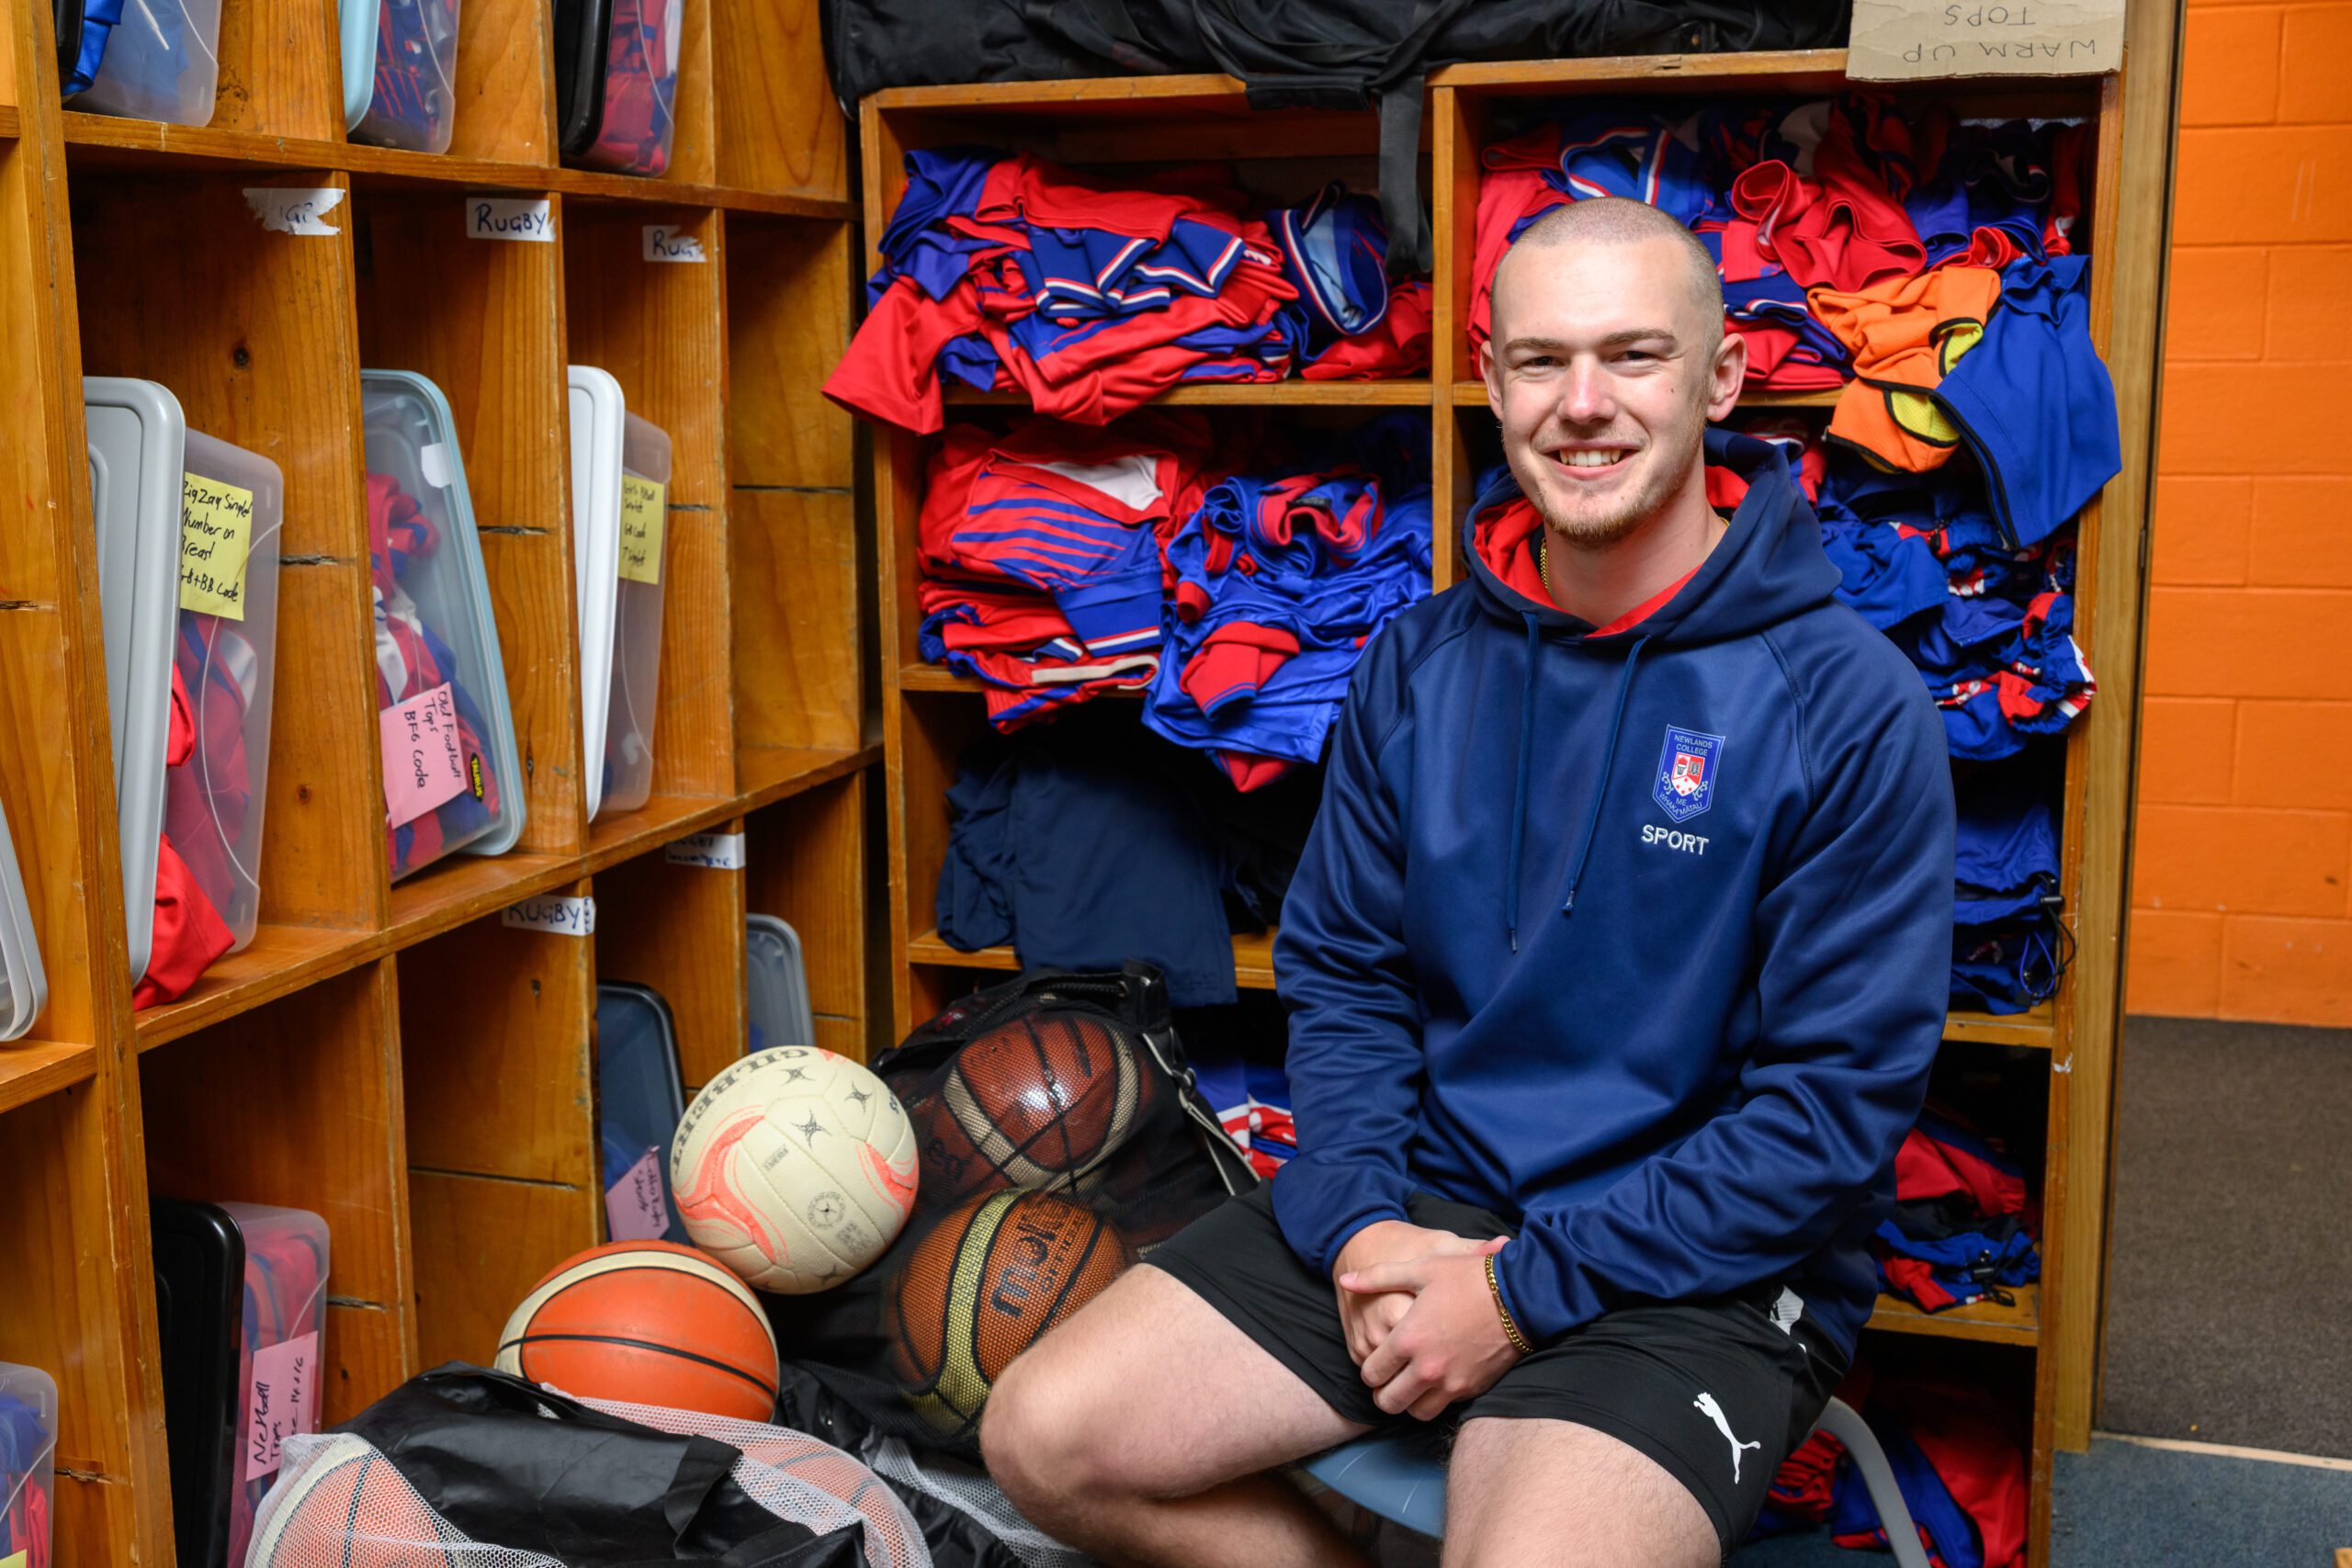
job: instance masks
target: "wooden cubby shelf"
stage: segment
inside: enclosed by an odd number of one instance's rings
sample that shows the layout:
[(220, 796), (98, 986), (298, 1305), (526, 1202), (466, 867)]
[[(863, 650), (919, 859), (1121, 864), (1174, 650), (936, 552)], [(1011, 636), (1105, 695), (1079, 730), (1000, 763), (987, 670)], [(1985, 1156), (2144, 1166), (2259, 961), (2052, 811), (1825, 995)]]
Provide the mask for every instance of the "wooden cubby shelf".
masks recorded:
[(1873, 1330), (1922, 1337), (1959, 1338), (2031, 1348), (2040, 1343), (2041, 1286), (2030, 1284), (2009, 1289), (2013, 1303), (2006, 1307), (1989, 1299), (1930, 1314), (1898, 1298), (1882, 1294), (1866, 1326)]
[[(2052, 998), (2018, 1016), (1951, 1013), (1943, 1030), (1950, 1052), (2039, 1077), (2045, 1152), (2030, 1179), (2041, 1202), (2043, 1280), (2012, 1300), (1932, 1315), (1883, 1298), (1871, 1320), (1879, 1345), (1937, 1357), (1970, 1355), (1951, 1341), (1983, 1341), (2031, 1403), (2030, 1563), (2047, 1568), (2051, 1452), (2087, 1443), (2095, 1364), (2126, 846), (2135, 721), (2164, 223), (2168, 155), (2173, 121), (2174, 18), (2158, 6), (2131, 7), (2127, 72), (2100, 78), (1849, 85), (1843, 50), (1453, 65), (1430, 74), (1424, 122), (1434, 237), (1432, 366), (1427, 381), (1175, 388), (1152, 405), (1292, 411), (1301, 422), (1329, 423), (1337, 411), (1423, 405), (1431, 415), (1434, 589), (1452, 587), (1476, 474), (1497, 455), (1465, 332), (1483, 150), (1541, 118), (1612, 96), (1685, 104), (1713, 95), (1796, 102), (1858, 87), (1912, 104), (1940, 102), (1971, 118), (2072, 118), (2092, 127), (2091, 173), (2074, 241), (2090, 255), (2093, 333), (2119, 389), (2125, 467), (2079, 520), (2075, 632), (2099, 678), (2098, 699), (2066, 736), (2061, 890), (2079, 954)], [(860, 108), (866, 261), (898, 203), (908, 150), (978, 144), (1106, 172), (1197, 158), (1234, 161), (1246, 189), (1339, 177), (1367, 190), (1375, 177), (1376, 128), (1370, 114), (1343, 110), (1250, 116), (1243, 84), (1222, 76), (1180, 76), (894, 89), (872, 95)], [(951, 830), (944, 798), (965, 750), (988, 733), (983, 683), (921, 660), (917, 532), (927, 439), (877, 428), (873, 442), (893, 1028), (905, 1032), (955, 996), (1018, 964), (1011, 948), (959, 953), (938, 936), (933, 899)], [(1234, 939), (1240, 986), (1272, 989), (1271, 934)], [(1837, 393), (1751, 391), (1742, 411), (1826, 413)], [(950, 419), (1024, 407), (1020, 395), (948, 389)], [(1133, 694), (1115, 694), (1111, 709), (1134, 711)]]
[[(214, 123), (189, 130), (62, 108), (46, 6), (7, 6), (0, 46), (0, 343), (12, 394), (0, 412), (0, 784), (51, 987), (30, 1039), (0, 1047), (0, 1173), (31, 1211), (0, 1234), (0, 1359), (43, 1367), (61, 1385), (56, 1563), (79, 1568), (175, 1560), (147, 1210), (150, 1194), (300, 1205), (330, 1223), (327, 1420), (349, 1416), (431, 1363), (490, 1359), (493, 1332), (534, 1279), (605, 1233), (594, 1083), (598, 978), (650, 982), (670, 999), (696, 1084), (745, 1048), (745, 916), (783, 915), (802, 937), (821, 1044), (863, 1058), (880, 1032), (866, 820), (882, 729), (868, 709), (853, 423), (817, 391), (848, 338), (859, 243), (843, 123), (824, 76), (813, 0), (694, 0), (681, 41), (677, 131), (664, 175), (645, 179), (559, 166), (549, 53), (555, 0), (466, 0), (446, 157), (353, 145), (342, 134), (339, 62), (315, 0), (241, 0), (224, 8)], [(286, 487), (258, 929), (175, 1000), (133, 1012), (126, 950), (81, 378), (87, 373), (161, 381), (199, 429), (275, 462)], [(525, 829), (505, 856), (453, 855), (393, 883), (386, 863), (360, 373), (415, 370), (446, 394), (474, 510), (516, 735)], [(662, 662), (650, 798), (588, 820), (584, 758), (565, 367), (599, 366), (670, 439)], [(547, 243), (469, 241), (461, 204), (476, 190), (546, 198)], [(266, 231), (243, 197), (254, 186), (322, 187), (340, 193), (323, 233)], [(598, 929), (587, 939), (504, 925), (507, 908), (540, 895), (594, 898)], [(742, 868), (672, 863), (663, 848), (689, 833), (741, 833)], [(699, 258), (655, 261), (643, 235), (650, 225), (698, 241)]]

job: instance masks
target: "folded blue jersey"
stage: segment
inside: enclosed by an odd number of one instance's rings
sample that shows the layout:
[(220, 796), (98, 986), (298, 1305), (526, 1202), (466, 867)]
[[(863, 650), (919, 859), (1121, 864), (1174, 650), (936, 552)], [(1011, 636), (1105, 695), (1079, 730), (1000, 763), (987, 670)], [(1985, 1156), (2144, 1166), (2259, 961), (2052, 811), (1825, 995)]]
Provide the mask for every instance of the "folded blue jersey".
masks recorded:
[(1167, 976), (1171, 1002), (1181, 1007), (1230, 1004), (1237, 999), (1231, 934), (1225, 910), (1226, 856), (1216, 830), (1177, 770), (1167, 766), (1158, 742), (1110, 744), (1075, 717), (1004, 739), (990, 738), (967, 755), (949, 799), (952, 821), (934, 904), (941, 937), (965, 951), (1010, 942), (1023, 965), (1114, 970), (1130, 957), (1151, 962)]
[(1956, 922), (1975, 926), (2043, 910), (2059, 886), (2059, 829), (2049, 770), (2021, 761), (1972, 772), (1956, 781)]
[(2006, 1015), (2025, 1011), (2055, 994), (2072, 952), (2063, 926), (2045, 915), (2021, 920), (1955, 928), (1949, 1004), (1955, 1010)]
[(2087, 268), (2085, 257), (2068, 256), (2046, 262), (2020, 261), (2003, 270), (2000, 297), (1977, 344), (1951, 367), (1932, 395), (1979, 460), (1996, 514), (2013, 547), (2035, 545), (2069, 520), (2120, 469), (2120, 431), (2111, 378), (2093, 346), (2088, 325)]
[(1835, 597), (1849, 605), (1878, 629), (1887, 630), (1917, 616), (1942, 609), (1951, 596), (1946, 571), (1923, 536), (1905, 533), (1892, 524), (1824, 518), (1820, 521), (1824, 549), (1842, 577)]
[(1386, 317), (1390, 290), (1385, 271), (1387, 234), (1377, 197), (1348, 194), (1342, 183), (1331, 182), (1303, 206), (1269, 211), (1264, 218), (1283, 254), (1284, 276), (1299, 292), (1298, 299), (1284, 307), (1282, 314), (1299, 334), (1297, 358), (1304, 364), (1340, 339), (1371, 331)]
[(867, 282), (867, 305), (871, 309), (899, 276), (912, 276), (933, 300), (944, 300), (967, 274), (970, 255), (999, 243), (954, 233), (942, 221), (950, 217), (969, 217), (976, 213), (989, 173), (1003, 154), (975, 148), (907, 153), (905, 161), (908, 186), (885, 230), (878, 247), (886, 262)]

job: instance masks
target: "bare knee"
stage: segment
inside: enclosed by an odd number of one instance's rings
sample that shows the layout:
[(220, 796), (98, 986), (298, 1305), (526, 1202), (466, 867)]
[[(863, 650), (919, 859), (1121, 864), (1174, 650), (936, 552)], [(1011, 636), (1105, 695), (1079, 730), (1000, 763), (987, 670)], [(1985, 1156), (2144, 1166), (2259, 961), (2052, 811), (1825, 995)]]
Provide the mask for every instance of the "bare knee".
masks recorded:
[(1102, 1423), (1112, 1416), (1114, 1402), (1101, 1394), (1083, 1367), (1069, 1366), (1042, 1348), (1016, 1359), (997, 1380), (985, 1407), (979, 1436), (984, 1462), (991, 1477), (1024, 1514), (1041, 1524), (1065, 1512), (1074, 1503), (1125, 1491), (1106, 1458), (1110, 1447), (1102, 1440)]

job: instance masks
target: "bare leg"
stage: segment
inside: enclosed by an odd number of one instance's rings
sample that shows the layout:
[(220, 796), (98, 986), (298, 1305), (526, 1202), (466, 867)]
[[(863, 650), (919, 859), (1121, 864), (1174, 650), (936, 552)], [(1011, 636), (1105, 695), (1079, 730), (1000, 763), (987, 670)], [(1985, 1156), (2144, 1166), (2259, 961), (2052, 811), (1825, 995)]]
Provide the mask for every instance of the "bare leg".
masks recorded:
[(1113, 1564), (1340, 1568), (1363, 1562), (1329, 1518), (1285, 1479), (1259, 1472), (1335, 1446), (1368, 1429), (1340, 1416), (1293, 1373), (1173, 1276), (1147, 1266), (1136, 1269), (1016, 1360), (993, 1387), (984, 1416), (980, 1440), (989, 1472), (1026, 1517), (1057, 1538)]
[(1463, 1425), (1450, 1467), (1444, 1568), (1716, 1568), (1723, 1558), (1714, 1526), (1696, 1498), (1667, 1470), (1640, 1451), (1593, 1428), (1558, 1420), (1476, 1418)]

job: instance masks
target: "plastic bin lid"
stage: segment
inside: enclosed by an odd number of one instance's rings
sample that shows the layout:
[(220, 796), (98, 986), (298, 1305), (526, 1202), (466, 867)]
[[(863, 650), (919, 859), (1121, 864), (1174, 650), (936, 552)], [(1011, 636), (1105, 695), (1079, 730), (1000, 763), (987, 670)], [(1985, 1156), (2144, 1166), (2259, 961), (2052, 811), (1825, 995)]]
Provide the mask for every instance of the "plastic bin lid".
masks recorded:
[(747, 1055), (782, 1044), (817, 1044), (801, 943), (796, 931), (780, 917), (752, 913), (746, 920), (746, 972), (747, 1012), (751, 1028)]
[(383, 8), (368, 69), (384, 73), (388, 90), (376, 95), (357, 124), (346, 126), (350, 139), (360, 142), (435, 154), (447, 152), (454, 134), (455, 91), (460, 0), (406, 0)]
[(375, 61), (377, 52), (380, 0), (340, 0), (341, 58), (344, 91), (345, 121), (347, 133), (356, 129), (366, 117), (373, 96)]
[(4, 810), (0, 810), (0, 1040), (16, 1040), (28, 1032), (47, 1003), (46, 976), (26, 892)]
[(631, 413), (624, 421), (615, 641), (604, 754), (603, 804), (625, 810), (639, 807), (650, 797), (654, 770), (654, 744), (658, 717), (668, 525), (667, 488), (672, 470), (670, 440), (660, 428)]
[(186, 435), (183, 534), (199, 527), (195, 510), (199, 504), (232, 519), (238, 504), (249, 510), (242, 566), (211, 592), (200, 584), (181, 584), (173, 658), (190, 706), (195, 742), (186, 761), (165, 772), (164, 827), (197, 887), (210, 900), (232, 934), (232, 951), (248, 945), (257, 925), (273, 704), (284, 483), (275, 461), (192, 429)]
[[(563, 156), (582, 167), (654, 176), (667, 170), (675, 131), (675, 101), (684, 28), (684, 0), (607, 0), (592, 7), (583, 6), (583, 22), (596, 27), (601, 38), (592, 75), (576, 80), (569, 114), (559, 88), (560, 124), (567, 130), (580, 130), (581, 141), (561, 142)], [(584, 51), (567, 32), (558, 31), (558, 57), (572, 56), (575, 73)], [(583, 89), (597, 99), (594, 124), (581, 125), (579, 97)]]
[(674, 1026), (664, 999), (649, 987), (627, 983), (605, 983), (597, 987), (596, 1050), (603, 1181), (605, 1190), (609, 1239), (662, 1239), (688, 1242), (669, 1184), (670, 1152), (685, 1107)]
[(588, 819), (594, 820), (602, 804), (604, 760), (614, 657), (625, 400), (618, 382), (604, 369), (572, 365), (567, 371), (576, 580), (581, 637), (582, 704)]
[(208, 125), (215, 110), (220, 0), (123, 0), (120, 20), (114, 26), (93, 85), (74, 100), (74, 108), (191, 126)]
[(180, 405), (170, 390), (150, 380), (90, 377), (84, 383), (98, 557), (103, 643), (106, 660), (130, 965), (134, 984), (145, 975), (150, 960), (159, 837), (163, 829), (173, 663), (179, 593), (180, 542), (187, 430)]
[(225, 1559), (240, 1392), (236, 1389), (245, 1245), (235, 1220), (220, 1206), (157, 1198), (152, 1204), (152, 1230), (167, 1447), (175, 1525), (184, 1562), (216, 1562)]
[[(409, 563), (397, 582), (418, 619), (447, 647), (454, 668), (446, 672), (455, 685), (460, 713), (469, 702), (481, 719), (477, 741), (495, 775), (497, 807), (481, 830), (447, 842), (442, 851), (494, 856), (511, 849), (523, 830), (526, 816), (520, 760), (494, 614), (452, 413), (439, 388), (420, 374), (364, 368), (360, 376), (368, 473), (389, 478), (419, 504), (440, 535), (436, 547)], [(395, 870), (395, 879), (428, 863), (429, 858)]]

